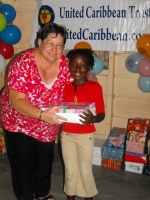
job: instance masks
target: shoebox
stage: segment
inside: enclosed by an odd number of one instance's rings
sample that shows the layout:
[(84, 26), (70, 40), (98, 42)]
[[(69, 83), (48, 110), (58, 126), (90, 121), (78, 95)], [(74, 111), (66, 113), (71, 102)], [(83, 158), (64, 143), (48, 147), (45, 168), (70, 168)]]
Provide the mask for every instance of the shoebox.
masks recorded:
[(130, 162), (125, 161), (125, 171), (127, 171), (137, 173), (142, 174), (144, 169), (144, 164), (140, 163)]
[(50, 105), (41, 105), (39, 106), (41, 110), (45, 111), (50, 108), (54, 106), (59, 106), (59, 108), (55, 110), (55, 114), (56, 114), (63, 117), (67, 119), (67, 122), (74, 123), (80, 123), (78, 124), (82, 123), (78, 120), (80, 119), (79, 114), (83, 114), (82, 113), (87, 111), (88, 108), (93, 114), (94, 115), (96, 115), (96, 112), (95, 103), (87, 102), (62, 102), (60, 103), (54, 103)]
[(110, 133), (108, 137), (109, 139), (109, 141), (108, 146), (117, 147), (124, 148), (125, 144), (126, 135), (127, 133), (127, 129), (125, 128), (113, 127), (113, 128)]
[(106, 140), (104, 139), (99, 138), (95, 138), (94, 141), (94, 147), (92, 160), (92, 164), (95, 165), (101, 166), (101, 149), (103, 145)]
[(92, 165), (94, 165), (101, 166), (102, 158), (100, 157), (92, 157)]
[(108, 146), (109, 142), (109, 141), (108, 137), (107, 139), (102, 147), (102, 157), (104, 158), (116, 160), (123, 160), (124, 158), (124, 148), (116, 147), (112, 147)]
[(101, 166), (105, 168), (107, 168), (116, 170), (120, 170), (123, 164), (123, 161), (121, 160), (116, 160), (104, 158), (102, 156), (102, 162)]
[(0, 124), (0, 156), (6, 153), (6, 146), (5, 141), (3, 128), (2, 128)]
[(126, 140), (126, 151), (136, 153), (143, 154), (144, 152), (144, 143), (141, 143), (132, 141)]
[(125, 154), (124, 160), (128, 162), (132, 162), (146, 164), (148, 159), (147, 158), (147, 154), (140, 154), (126, 151)]
[(145, 143), (146, 136), (148, 132), (150, 124), (150, 119), (135, 118), (133, 119), (128, 119), (127, 128), (128, 132), (127, 136), (127, 140), (128, 140), (132, 141), (137, 142)]
[(101, 157), (101, 153), (102, 147), (106, 140), (107, 139), (95, 138), (94, 141), (94, 146), (93, 157)]

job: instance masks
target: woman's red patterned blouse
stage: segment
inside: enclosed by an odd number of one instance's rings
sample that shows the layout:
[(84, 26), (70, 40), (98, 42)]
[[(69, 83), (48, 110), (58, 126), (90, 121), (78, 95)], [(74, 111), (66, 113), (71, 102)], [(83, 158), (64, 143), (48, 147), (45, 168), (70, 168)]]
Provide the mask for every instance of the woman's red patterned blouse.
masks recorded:
[(68, 60), (63, 54), (60, 60), (60, 64), (58, 76), (50, 89), (47, 88), (42, 81), (40, 76), (38, 70), (33, 54), (32, 49), (30, 49), (18, 56), (17, 60), (12, 64), (9, 70), (8, 79), (8, 86), (4, 90), (1, 96), (0, 102), (1, 110), (1, 119), (3, 123), (4, 128), (9, 131), (14, 132), (19, 132), (35, 138), (36, 139), (43, 142), (51, 142), (56, 139), (59, 131), (59, 125), (53, 124), (49, 124), (45, 122), (35, 119), (27, 117), (19, 113), (11, 107), (8, 103), (8, 91), (9, 89), (20, 92), (26, 94), (26, 100), (34, 105), (38, 107), (43, 104), (48, 104), (62, 101), (63, 97), (63, 91), (65, 84), (69, 83), (72, 79), (69, 71), (68, 64)]

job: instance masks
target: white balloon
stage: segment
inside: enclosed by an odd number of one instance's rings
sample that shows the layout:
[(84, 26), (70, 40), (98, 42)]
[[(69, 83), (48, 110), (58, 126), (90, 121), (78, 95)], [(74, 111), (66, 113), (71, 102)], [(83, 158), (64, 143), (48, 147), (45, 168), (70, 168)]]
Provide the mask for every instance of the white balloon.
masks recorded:
[(0, 54), (0, 74), (1, 74), (5, 71), (6, 67), (6, 62), (3, 56)]

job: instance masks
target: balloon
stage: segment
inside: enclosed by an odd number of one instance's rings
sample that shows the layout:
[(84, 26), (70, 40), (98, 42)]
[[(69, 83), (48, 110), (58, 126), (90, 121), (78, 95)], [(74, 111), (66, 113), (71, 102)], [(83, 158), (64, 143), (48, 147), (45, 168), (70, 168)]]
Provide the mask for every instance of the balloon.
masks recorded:
[(1, 4), (0, 7), (0, 13), (1, 13), (5, 16), (7, 23), (11, 22), (15, 19), (16, 15), (16, 11), (15, 11), (14, 7), (8, 4)]
[(101, 59), (96, 57), (95, 59), (94, 57), (94, 62), (93, 71), (91, 68), (90, 73), (93, 74), (97, 74), (101, 72), (102, 72), (102, 71), (104, 68), (104, 63)]
[(90, 44), (86, 42), (82, 41), (80, 42), (78, 42), (74, 47), (74, 49), (83, 49), (81, 48), (85, 49), (89, 49), (92, 50), (92, 48)]
[(0, 32), (4, 30), (7, 24), (7, 22), (5, 17), (1, 12), (0, 15)]
[(138, 72), (141, 76), (146, 77), (150, 77), (150, 59), (146, 58), (144, 59), (143, 59), (139, 62), (138, 67)]
[(148, 58), (150, 58), (150, 34), (146, 34), (142, 36), (138, 39), (138, 40), (136, 44), (136, 47), (139, 53), (144, 56)]
[(14, 53), (14, 47), (12, 45), (4, 43), (1, 39), (0, 41), (0, 54), (6, 59), (8, 59), (12, 57)]
[(4, 72), (6, 68), (6, 62), (3, 56), (0, 54), (0, 74)]
[(5, 29), (2, 31), (0, 36), (2, 41), (8, 44), (16, 44), (21, 38), (21, 33), (20, 29), (16, 26), (12, 24), (7, 24)]
[(145, 57), (138, 53), (134, 53), (136, 54), (132, 54), (128, 56), (125, 62), (125, 67), (126, 65), (127, 70), (133, 73), (137, 73), (138, 72), (137, 67), (140, 61), (145, 58)]
[(90, 71), (87, 75), (87, 79), (95, 82), (98, 82), (97, 77), (93, 74), (90, 73)]
[(141, 91), (146, 92), (150, 92), (150, 77), (146, 77), (140, 76), (138, 80), (138, 86)]

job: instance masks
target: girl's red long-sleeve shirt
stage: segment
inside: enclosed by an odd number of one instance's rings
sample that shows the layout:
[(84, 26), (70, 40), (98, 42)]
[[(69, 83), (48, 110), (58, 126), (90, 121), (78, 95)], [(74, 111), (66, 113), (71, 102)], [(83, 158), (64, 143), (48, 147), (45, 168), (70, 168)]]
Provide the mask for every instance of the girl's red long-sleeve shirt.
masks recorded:
[[(74, 87), (72, 83), (67, 84), (64, 89), (64, 102), (74, 102), (74, 98), (76, 97), (78, 102), (95, 102), (96, 109), (96, 113), (105, 113), (104, 103), (102, 87), (101, 86), (98, 82), (95, 82), (88, 80), (86, 83), (80, 86), (78, 86), (77, 91), (78, 92), (74, 92)], [(94, 125), (93, 123), (86, 125), (82, 125), (74, 123), (70, 123), (64, 122), (62, 126), (62, 131), (72, 133), (80, 134), (91, 133), (95, 131), (96, 130)]]

